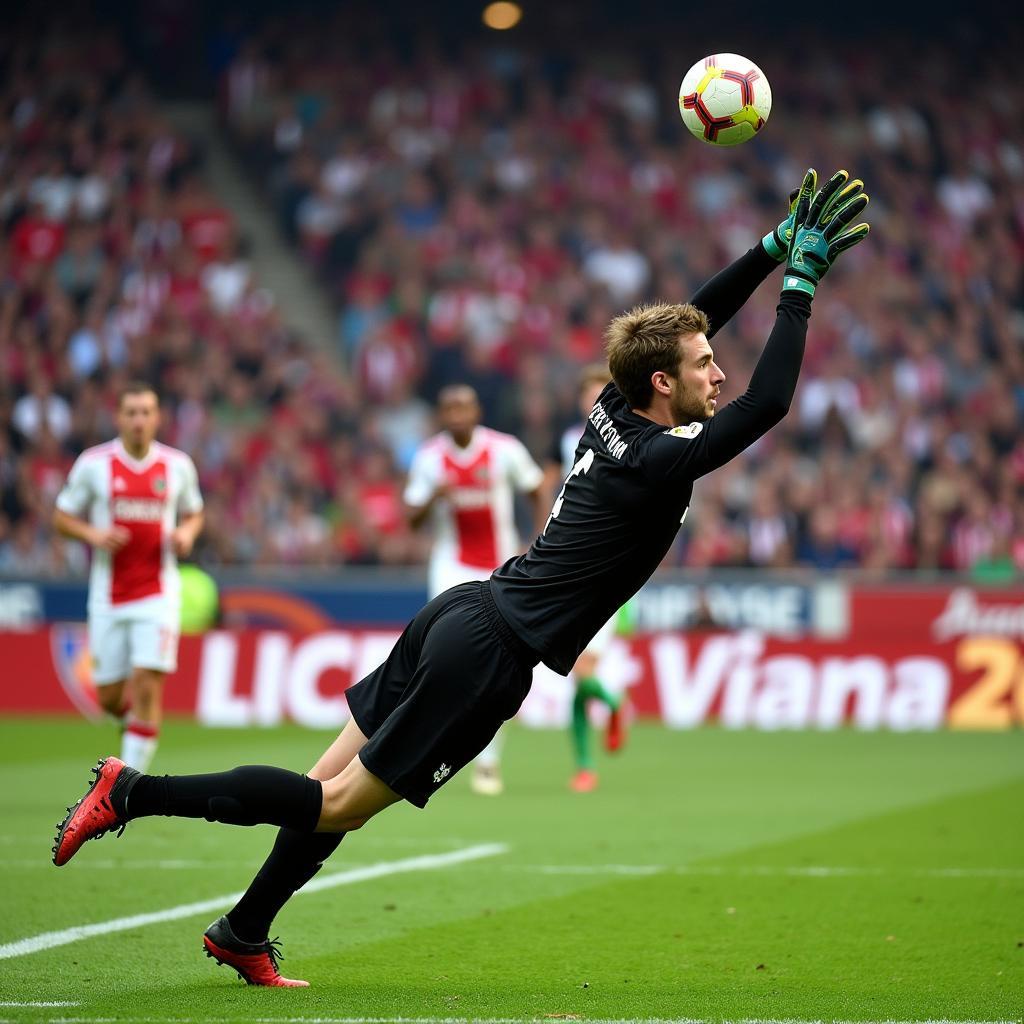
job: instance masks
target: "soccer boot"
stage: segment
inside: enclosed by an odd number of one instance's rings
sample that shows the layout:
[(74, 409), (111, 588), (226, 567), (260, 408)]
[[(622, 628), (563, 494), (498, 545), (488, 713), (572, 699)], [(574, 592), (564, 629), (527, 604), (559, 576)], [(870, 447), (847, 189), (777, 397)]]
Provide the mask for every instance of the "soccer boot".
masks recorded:
[(278, 971), (277, 962), (282, 959), (277, 939), (256, 943), (245, 942), (236, 937), (226, 916), (221, 916), (206, 929), (202, 939), (206, 955), (212, 958), (220, 965), (227, 965), (236, 971), (240, 979), (250, 985), (276, 987), (309, 987), (309, 981), (284, 978)]
[(598, 787), (598, 774), (593, 769), (579, 769), (574, 775), (570, 781), (570, 788), (573, 792), (580, 793), (586, 793), (593, 792)]
[(119, 828), (118, 836), (122, 833), (127, 822), (114, 809), (110, 795), (115, 792), (119, 795), (129, 789), (133, 779), (140, 774), (116, 757), (108, 757), (99, 761), (91, 770), (95, 777), (85, 795), (75, 804), (67, 809), (68, 813), (62, 822), (58, 824), (53, 853), (53, 863), (57, 866), (62, 866), (70, 860), (85, 841), (100, 837), (112, 829)]

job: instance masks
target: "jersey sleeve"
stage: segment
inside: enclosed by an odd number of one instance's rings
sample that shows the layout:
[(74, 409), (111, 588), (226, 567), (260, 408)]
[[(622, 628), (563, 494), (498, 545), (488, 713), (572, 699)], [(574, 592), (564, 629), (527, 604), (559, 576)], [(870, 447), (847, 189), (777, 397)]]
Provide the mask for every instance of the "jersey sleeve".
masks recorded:
[(83, 519), (88, 513), (95, 495), (93, 480), (95, 461), (82, 455), (76, 459), (62, 488), (56, 498), (55, 505), (60, 511)]
[(403, 495), (403, 499), (406, 504), (415, 508), (421, 508), (427, 505), (437, 488), (438, 482), (435, 466), (435, 461), (430, 456), (429, 452), (422, 448), (414, 455)]
[(182, 485), (177, 504), (178, 514), (184, 516), (196, 514), (203, 509), (204, 503), (199, 486), (198, 475), (194, 462), (188, 455), (182, 455), (181, 464)]
[(756, 289), (779, 264), (766, 253), (760, 242), (702, 285), (689, 302), (706, 314), (710, 322), (709, 338), (713, 337), (735, 314), (746, 302)]
[(655, 434), (647, 443), (644, 459), (647, 475), (652, 483), (694, 480), (723, 465), (751, 445), (786, 415), (792, 400), (801, 366), (811, 305), (807, 297), (795, 292), (786, 292), (778, 305), (776, 323), (763, 350), (746, 391), (709, 420), (694, 422)]
[(516, 490), (526, 493), (534, 491), (541, 485), (544, 476), (543, 472), (533, 459), (526, 447), (517, 439), (513, 439), (509, 442), (506, 454), (508, 461), (511, 481)]

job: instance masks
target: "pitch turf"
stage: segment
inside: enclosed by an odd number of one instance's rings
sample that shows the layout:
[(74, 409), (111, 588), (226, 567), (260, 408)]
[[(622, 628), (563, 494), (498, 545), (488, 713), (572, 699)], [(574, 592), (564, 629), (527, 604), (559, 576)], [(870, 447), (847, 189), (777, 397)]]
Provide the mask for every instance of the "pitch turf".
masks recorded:
[[(473, 797), (463, 776), (452, 780), (424, 812), (400, 805), (346, 840), (318, 878), (347, 873), (349, 883), (296, 897), (277, 922), (287, 956), (284, 973), (310, 979), (310, 990), (253, 990), (200, 954), (200, 934), (217, 909), (10, 957), (16, 940), (221, 897), (243, 887), (269, 845), (273, 831), (159, 819), (136, 822), (123, 836), (88, 844), (64, 870), (49, 864), (52, 825), (84, 788), (91, 762), (114, 746), (113, 730), (74, 722), (0, 722), (1, 1018), (8, 1020), (295, 1021), (384, 1018), (475, 1019), (919, 1020), (1020, 1021), (1024, 1004), (1024, 739), (1023, 735), (695, 732), (637, 728), (626, 752), (601, 762), (602, 788), (589, 796), (568, 793), (568, 740), (561, 734), (511, 730), (506, 747), (507, 794), (499, 798)], [(259, 761), (306, 769), (328, 737), (293, 728), (264, 731), (214, 731), (174, 722), (166, 730), (157, 768), (169, 772), (202, 771)], [(445, 867), (444, 856), (468, 850), (477, 858)], [(381, 864), (374, 878), (352, 869)]]

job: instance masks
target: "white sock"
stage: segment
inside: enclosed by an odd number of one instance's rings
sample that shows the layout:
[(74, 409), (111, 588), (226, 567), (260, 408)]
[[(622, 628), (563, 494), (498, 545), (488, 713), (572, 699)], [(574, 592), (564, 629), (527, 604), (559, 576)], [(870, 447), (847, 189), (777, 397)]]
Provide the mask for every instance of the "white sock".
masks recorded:
[(476, 767), (489, 771), (498, 771), (500, 767), (501, 756), (503, 744), (503, 735), (501, 729), (476, 758), (474, 763)]
[(122, 735), (121, 760), (131, 767), (141, 772), (147, 771), (157, 748), (159, 731), (157, 726), (129, 717)]

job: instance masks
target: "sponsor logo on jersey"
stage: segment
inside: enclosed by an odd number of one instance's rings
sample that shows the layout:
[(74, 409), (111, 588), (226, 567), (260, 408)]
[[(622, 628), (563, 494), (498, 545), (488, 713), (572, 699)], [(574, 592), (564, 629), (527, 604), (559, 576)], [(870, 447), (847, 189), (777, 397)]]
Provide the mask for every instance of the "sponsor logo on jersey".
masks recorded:
[(161, 522), (164, 511), (164, 503), (163, 499), (126, 497), (122, 497), (113, 499), (112, 506), (113, 519), (118, 522)]
[(451, 767), (444, 763), (443, 762), (438, 770), (434, 772), (433, 777), (435, 784), (440, 784), (451, 772)]
[(113, 489), (116, 491), (122, 491), (126, 489), (127, 485), (126, 481), (122, 477), (118, 476), (114, 478), (113, 485)]
[(703, 428), (703, 423), (698, 421), (685, 425), (675, 427), (665, 431), (664, 433), (670, 436), (688, 439), (693, 439), (697, 437)]
[(491, 495), (489, 490), (476, 487), (457, 487), (449, 492), (448, 499), (454, 508), (462, 510), (488, 507), (491, 502)]

